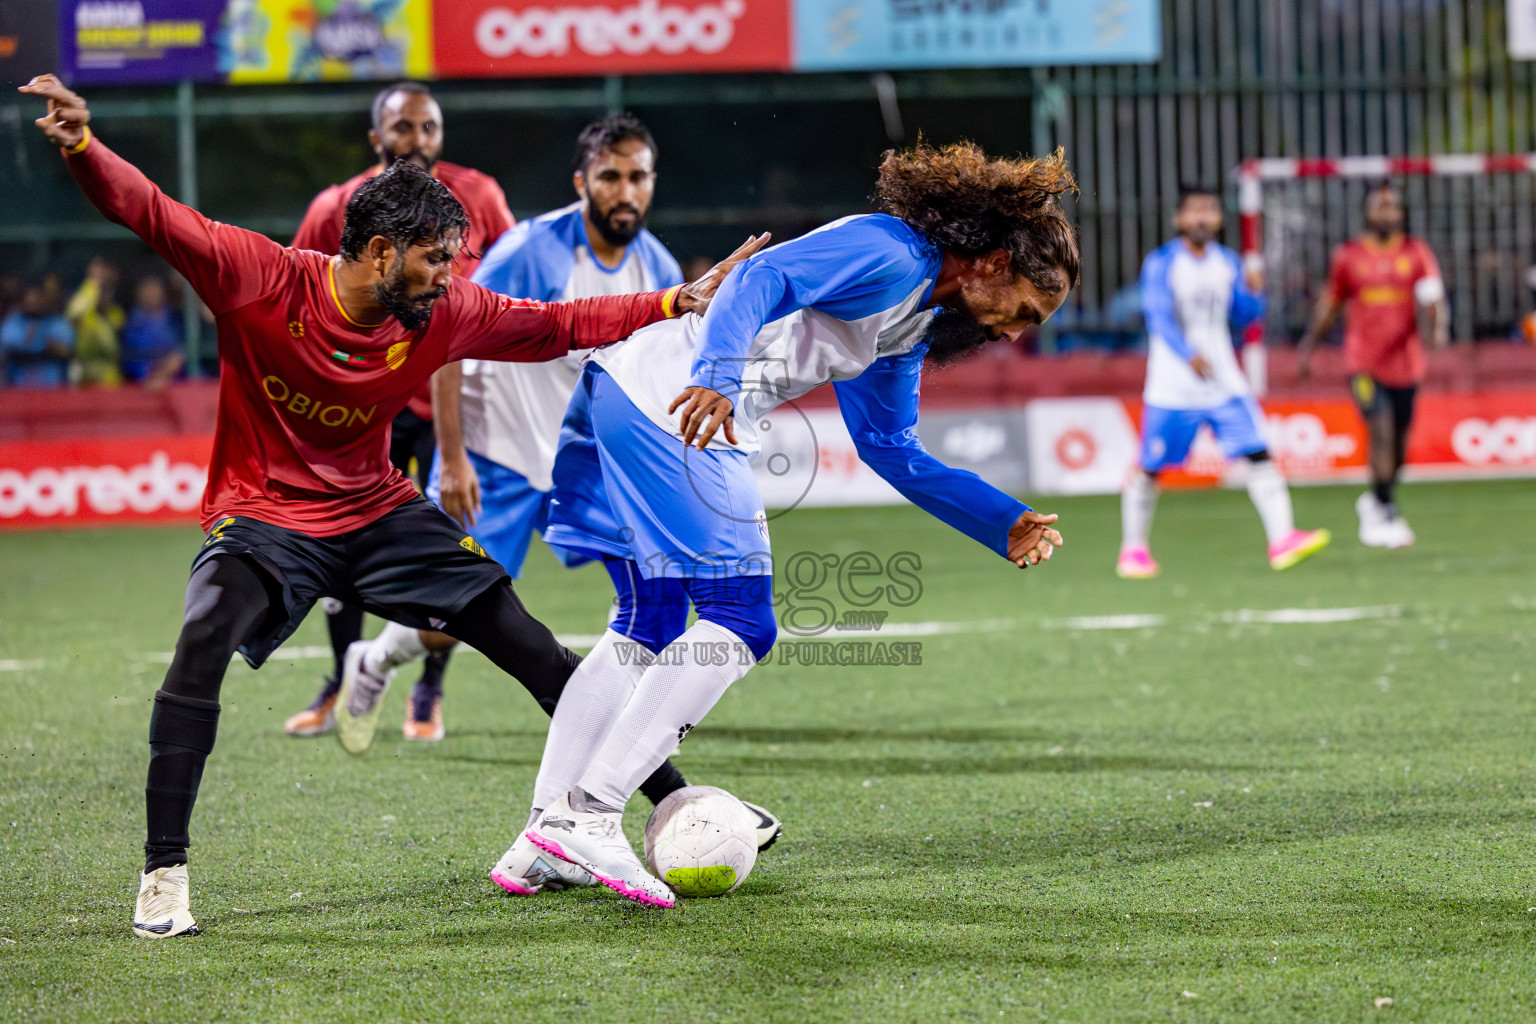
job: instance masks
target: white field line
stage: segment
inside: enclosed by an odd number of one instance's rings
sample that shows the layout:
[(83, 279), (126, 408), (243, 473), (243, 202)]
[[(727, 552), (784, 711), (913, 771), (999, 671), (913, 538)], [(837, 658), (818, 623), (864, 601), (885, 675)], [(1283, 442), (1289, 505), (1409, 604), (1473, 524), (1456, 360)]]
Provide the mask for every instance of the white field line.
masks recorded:
[(1289, 608), (1269, 610), (1253, 610), (1245, 609), (1223, 613), (1218, 620), (1225, 623), (1310, 624), (1324, 624), (1384, 618), (1396, 618), (1401, 616), (1401, 605), (1310, 609), (1300, 608)]
[(42, 668), (44, 664), (44, 659), (34, 659), (30, 660), (0, 660), (0, 672), (9, 671), (27, 671)]
[[(1242, 609), (1218, 614), (1209, 620), (1226, 624), (1248, 623), (1269, 624), (1328, 624), (1374, 619), (1402, 617), (1401, 605), (1334, 608), (1288, 608), (1265, 610)], [(930, 621), (910, 623), (888, 623), (878, 629), (832, 630), (819, 636), (842, 638), (858, 635), (866, 637), (916, 637), (954, 634), (1006, 632), (1022, 624), (1013, 619), (990, 619), (975, 621)], [(1119, 614), (1038, 620), (1028, 623), (1029, 627), (1078, 631), (1129, 630), (1160, 627), (1168, 624), (1167, 616), (1159, 614)], [(328, 646), (310, 645), (280, 649), (272, 655), (272, 660), (294, 661), (331, 659), (333, 653)], [(588, 651), (599, 641), (601, 634), (557, 634), (556, 639), (567, 647)], [(0, 671), (20, 671), (42, 667), (43, 660), (27, 661), (0, 661)], [(173, 652), (149, 652), (141, 655), (142, 662), (170, 664)]]

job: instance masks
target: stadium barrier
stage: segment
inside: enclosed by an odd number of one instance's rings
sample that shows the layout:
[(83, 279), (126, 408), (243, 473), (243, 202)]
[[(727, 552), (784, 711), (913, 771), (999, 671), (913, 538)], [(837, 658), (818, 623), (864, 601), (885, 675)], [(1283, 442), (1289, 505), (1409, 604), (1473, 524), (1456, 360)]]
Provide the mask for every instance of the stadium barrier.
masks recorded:
[[(209, 458), (218, 386), (202, 381), (158, 391), (6, 391), (0, 406), (0, 530), (195, 522)], [(1106, 494), (1118, 491), (1136, 456), (1143, 360), (1136, 356), (1082, 355), (1050, 359), (980, 357), (926, 377), (919, 437), (932, 454), (1012, 492), (1038, 494)], [(1410, 479), (1536, 476), (1536, 347), (1493, 343), (1434, 353), (1408, 452)], [(770, 415), (756, 470), (769, 508), (898, 504), (902, 497), (860, 461), (828, 387)], [(1271, 394), (1263, 399), (1274, 452), (1286, 475), (1298, 483), (1364, 480), (1365, 432), (1345, 390), (1337, 351), (1319, 351), (1312, 383), (1296, 383), (1293, 354), (1283, 349), (1271, 353)], [(1201, 432), (1185, 471), (1169, 475), (1174, 487), (1240, 483), (1243, 463), (1226, 465), (1208, 432)]]

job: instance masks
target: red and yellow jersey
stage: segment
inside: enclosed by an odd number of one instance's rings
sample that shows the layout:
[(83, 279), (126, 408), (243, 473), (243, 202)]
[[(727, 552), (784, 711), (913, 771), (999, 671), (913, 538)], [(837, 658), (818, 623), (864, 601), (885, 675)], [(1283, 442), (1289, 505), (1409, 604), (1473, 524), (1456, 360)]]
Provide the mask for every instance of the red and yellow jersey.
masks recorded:
[(221, 373), (218, 417), (202, 513), (205, 528), (224, 516), (245, 516), (322, 538), (358, 529), (416, 495), (415, 489), (388, 461), (390, 422), (438, 367), (463, 358), (542, 362), (581, 348), (615, 341), (667, 316), (660, 292), (552, 303), (510, 299), (455, 277), (423, 330), (410, 331), (392, 317), (378, 324), (356, 323), (339, 304), (331, 255), (279, 245), (263, 235), (214, 221), (168, 198), (135, 167), (95, 139), (65, 161), (88, 198), (111, 220), (131, 229), (190, 282), (216, 318)]
[[(470, 222), (464, 246), (453, 267), (455, 274), (470, 280), (482, 256), (499, 237), (515, 223), (503, 191), (493, 178), (477, 170), (440, 160), (432, 172), (463, 205)], [(380, 172), (381, 168), (376, 166), (342, 183), (322, 190), (312, 201), (293, 239), (293, 248), (314, 250), (329, 255), (338, 253), (348, 202), (362, 184)], [(427, 381), (408, 405), (422, 419), (432, 419), (430, 385)]]
[(1334, 251), (1328, 286), (1334, 300), (1347, 302), (1344, 341), (1346, 368), (1350, 374), (1366, 373), (1388, 387), (1408, 387), (1420, 382), (1426, 372), (1426, 356), (1418, 331), (1415, 286), (1422, 279), (1441, 276), (1434, 254), (1421, 239), (1404, 236), (1395, 244), (1383, 247), (1366, 238), (1349, 240)]

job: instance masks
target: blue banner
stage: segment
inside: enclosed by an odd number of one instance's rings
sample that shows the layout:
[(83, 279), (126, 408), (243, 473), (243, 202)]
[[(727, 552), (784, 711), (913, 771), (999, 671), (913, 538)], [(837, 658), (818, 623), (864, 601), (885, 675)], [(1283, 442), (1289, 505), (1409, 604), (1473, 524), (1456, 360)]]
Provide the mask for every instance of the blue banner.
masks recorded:
[(921, 68), (1153, 62), (1161, 58), (1160, 0), (794, 0), (794, 65), (797, 70), (887, 70)]

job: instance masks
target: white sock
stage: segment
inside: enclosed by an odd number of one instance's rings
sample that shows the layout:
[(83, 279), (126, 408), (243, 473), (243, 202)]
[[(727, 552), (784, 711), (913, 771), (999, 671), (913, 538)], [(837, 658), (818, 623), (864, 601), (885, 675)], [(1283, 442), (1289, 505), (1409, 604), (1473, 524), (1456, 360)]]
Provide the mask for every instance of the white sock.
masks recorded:
[(1159, 492), (1155, 477), (1136, 469), (1122, 493), (1122, 549), (1146, 546)]
[(562, 691), (550, 726), (534, 790), (533, 809), (541, 811), (575, 786), (630, 699), (642, 675), (656, 657), (647, 647), (609, 628), (575, 670)]
[(1247, 490), (1261, 518), (1268, 542), (1274, 545), (1288, 536), (1294, 531), (1292, 503), (1287, 483), (1273, 460), (1265, 460), (1251, 465), (1247, 480)]
[(757, 662), (746, 643), (730, 630), (701, 618), (657, 657), (656, 663), (645, 671), (632, 696), (576, 785), (603, 804), (621, 809), (641, 782), (674, 752), (684, 735), (708, 713), (733, 682), (743, 677)]
[(364, 656), (364, 667), (373, 674), (382, 676), (402, 665), (426, 656), (427, 649), (422, 642), (418, 630), (389, 621), (382, 632), (370, 644)]

